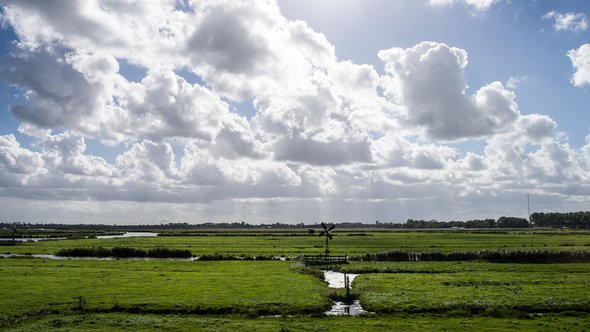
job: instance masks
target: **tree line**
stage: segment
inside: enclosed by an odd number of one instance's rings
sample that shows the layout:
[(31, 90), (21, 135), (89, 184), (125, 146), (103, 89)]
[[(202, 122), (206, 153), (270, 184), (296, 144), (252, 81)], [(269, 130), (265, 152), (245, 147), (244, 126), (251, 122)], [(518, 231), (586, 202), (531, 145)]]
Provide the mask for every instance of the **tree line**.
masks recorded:
[(420, 228), (434, 228), (432, 229), (441, 228), (526, 228), (530, 226), (528, 220), (524, 218), (512, 217), (506, 217), (502, 216), (496, 220), (492, 219), (476, 219), (464, 221), (447, 221), (449, 222), (433, 220), (420, 220), (408, 219), (404, 224), (400, 224), (401, 228), (419, 229)]
[[(530, 222), (525, 218), (503, 216), (497, 219), (476, 219), (464, 221), (439, 221), (435, 219), (427, 220), (408, 219), (405, 223), (393, 222), (383, 222), (375, 221), (375, 223), (357, 222), (337, 222), (327, 221), (325, 222), (337, 224), (339, 229), (345, 228), (355, 229), (378, 228), (409, 229), (432, 228), (519, 228), (536, 227), (559, 228), (579, 228), (590, 229), (590, 211), (560, 213), (554, 212), (547, 213), (537, 212), (530, 215)], [(87, 235), (105, 235), (99, 232), (150, 231), (160, 232), (167, 231), (174, 231), (232, 229), (265, 230), (272, 229), (286, 230), (295, 229), (320, 228), (320, 223), (309, 224), (303, 223), (293, 224), (277, 222), (272, 224), (250, 224), (245, 222), (217, 223), (208, 222), (195, 224), (183, 223), (170, 223), (155, 225), (112, 225), (90, 224), (41, 224), (0, 222), (0, 237), (10, 237), (16, 228), (21, 236), (22, 229), (33, 229), (37, 228), (46, 229), (51, 229), (54, 235), (65, 236), (54, 231), (60, 230), (92, 232), (92, 234), (82, 234)]]
[(562, 228), (579, 228), (590, 229), (590, 211), (580, 211), (578, 212), (556, 213), (557, 212), (545, 213), (540, 212), (531, 214), (530, 218), (532, 226), (539, 227)]

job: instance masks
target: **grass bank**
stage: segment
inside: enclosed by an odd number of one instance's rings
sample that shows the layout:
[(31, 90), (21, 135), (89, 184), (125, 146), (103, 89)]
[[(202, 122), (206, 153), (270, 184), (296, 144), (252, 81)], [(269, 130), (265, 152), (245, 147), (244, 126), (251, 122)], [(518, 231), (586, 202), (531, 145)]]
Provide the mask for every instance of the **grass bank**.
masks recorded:
[[(371, 311), (386, 314), (440, 314), (468, 316), (473, 315), (500, 317), (521, 317), (529, 314), (573, 312), (586, 313), (590, 312), (590, 290), (587, 286), (590, 282), (590, 264), (506, 264), (475, 262), (464, 262), (460, 264), (453, 262), (407, 262), (403, 264), (390, 263), (373, 265), (372, 272), (360, 275), (354, 281), (354, 290), (360, 294), (360, 300), (364, 308)], [(343, 268), (357, 272), (363, 270), (367, 272), (371, 271), (370, 264), (358, 265), (352, 264)]]
[(537, 316), (525, 319), (478, 317), (437, 317), (416, 315), (402, 316), (348, 317), (297, 318), (281, 317), (247, 318), (240, 316), (214, 317), (208, 316), (164, 315), (143, 315), (113, 313), (109, 314), (78, 314), (50, 316), (8, 329), (8, 331), (119, 331), (209, 331), (213, 332), (236, 331), (337, 331), (480, 331), (580, 331), (587, 329), (590, 316), (549, 315)]
[(2, 277), (0, 288), (0, 326), (6, 325), (23, 318), (71, 310), (91, 312), (171, 313), (269, 315), (320, 313), (330, 307), (330, 301), (324, 296), (326, 285), (315, 277), (290, 271), (288, 262), (269, 261), (265, 262), (248, 261), (200, 262), (114, 260), (110, 261), (23, 259), (6, 258), (0, 260), (0, 273)]

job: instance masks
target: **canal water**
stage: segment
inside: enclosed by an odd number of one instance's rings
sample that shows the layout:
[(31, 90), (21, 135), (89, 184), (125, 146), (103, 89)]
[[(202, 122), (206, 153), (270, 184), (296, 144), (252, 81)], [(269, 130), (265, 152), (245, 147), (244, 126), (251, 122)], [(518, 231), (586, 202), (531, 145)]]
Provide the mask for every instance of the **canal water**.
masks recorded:
[(80, 257), (64, 256), (60, 256), (48, 254), (11, 254), (3, 253), (5, 254), (0, 254), (0, 258), (40, 258), (44, 259), (65, 260), (160, 260), (183, 261), (195, 261), (199, 259), (199, 257), (181, 258), (166, 258), (144, 257), (127, 257), (123, 258), (111, 257), (102, 257), (86, 256)]
[[(334, 301), (333, 305), (331, 310), (325, 312), (326, 315), (335, 316), (340, 316), (344, 315), (355, 316), (363, 314), (368, 312), (362, 308), (359, 301), (355, 300), (352, 304), (348, 304), (338, 301)], [(345, 276), (349, 278), (350, 286), (353, 281), (359, 274), (346, 274), (338, 272), (330, 271), (324, 271), (324, 278), (330, 288), (345, 288)]]
[[(123, 238), (134, 237), (153, 237), (158, 235), (158, 233), (148, 232), (128, 232), (118, 235), (104, 235), (96, 236), (96, 238), (101, 239)], [(14, 241), (19, 242), (25, 242), (29, 241), (33, 242), (51, 240), (66, 240), (66, 237), (48, 237), (26, 238), (20, 238), (16, 237), (18, 238), (14, 238)], [(0, 238), (0, 240), (5, 242), (9, 241), (13, 241), (13, 238)]]
[(126, 233), (119, 235), (110, 235), (96, 236), (96, 238), (101, 239), (123, 238), (134, 237), (153, 237), (158, 235), (158, 233), (148, 232), (126, 232)]

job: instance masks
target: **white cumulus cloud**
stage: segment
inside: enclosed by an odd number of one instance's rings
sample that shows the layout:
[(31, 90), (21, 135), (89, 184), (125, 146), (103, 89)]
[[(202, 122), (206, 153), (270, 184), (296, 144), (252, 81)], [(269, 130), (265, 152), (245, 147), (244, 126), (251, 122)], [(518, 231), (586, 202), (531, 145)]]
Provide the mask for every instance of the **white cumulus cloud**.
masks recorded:
[(581, 87), (586, 85), (590, 85), (590, 44), (582, 44), (579, 48), (568, 51), (567, 55), (571, 60), (574, 71), (571, 81), (575, 86)]
[(561, 13), (554, 11), (550, 11), (542, 16), (543, 19), (553, 19), (554, 21), (553, 27), (556, 31), (567, 30), (577, 32), (585, 31), (588, 27), (588, 19), (584, 13), (573, 13), (571, 12)]
[(506, 129), (519, 115), (514, 93), (508, 90), (499, 82), (493, 82), (481, 88), (472, 96), (465, 94), (467, 87), (463, 71), (467, 65), (467, 51), (434, 42), (423, 42), (409, 49), (394, 48), (380, 51), (379, 56), (385, 63), (385, 69), (391, 76), (386, 80), (385, 89), (391, 99), (406, 106), (410, 123), (424, 128), (427, 137), (440, 140), (458, 140), (473, 137), (485, 137)]
[(457, 3), (461, 3), (465, 5), (469, 6), (480, 12), (484, 12), (488, 10), (492, 5), (499, 1), (497, 0), (429, 0), (429, 4), (432, 6), (440, 6), (453, 5)]

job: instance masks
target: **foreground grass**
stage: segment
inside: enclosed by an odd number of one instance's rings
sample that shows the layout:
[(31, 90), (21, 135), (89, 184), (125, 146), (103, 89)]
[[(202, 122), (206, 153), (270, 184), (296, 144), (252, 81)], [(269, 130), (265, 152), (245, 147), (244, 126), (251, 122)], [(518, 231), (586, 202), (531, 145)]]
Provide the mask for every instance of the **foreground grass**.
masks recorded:
[(239, 316), (215, 317), (208, 316), (146, 315), (112, 313), (110, 314), (78, 314), (49, 316), (36, 321), (31, 321), (7, 330), (9, 331), (155, 331), (169, 330), (180, 331), (368, 331), (390, 331), (394, 330), (409, 331), (573, 331), (583, 331), (589, 328), (590, 316), (547, 315), (531, 317), (527, 319), (462, 317), (404, 316), (402, 317), (388, 316), (360, 317), (291, 318), (285, 317), (247, 318)]
[(360, 300), (365, 309), (379, 313), (439, 313), (468, 315), (472, 314), (501, 317), (525, 315), (531, 313), (590, 312), (590, 264), (508, 264), (473, 262), (405, 262), (400, 264), (392, 263), (371, 264), (367, 263), (353, 264), (342, 269), (349, 271), (384, 272), (363, 274), (354, 280), (354, 291), (360, 293)]
[(241, 314), (249, 315), (292, 314), (321, 312), (330, 307), (330, 302), (323, 295), (327, 286), (317, 278), (291, 271), (287, 262), (199, 262), (118, 260), (112, 261), (72, 260), (61, 261), (40, 259), (11, 259), (0, 259), (0, 274), (2, 278), (0, 285), (0, 327), (22, 318), (71, 309), (94, 312), (111, 311), (150, 313)]
[[(586, 232), (566, 230), (546, 231), (519, 230), (513, 231), (483, 233), (459, 231), (431, 232), (401, 231), (379, 232), (339, 232), (330, 243), (331, 253), (335, 255), (361, 255), (398, 249), (409, 251), (438, 251), (442, 252), (489, 249), (544, 249), (567, 250), (590, 250), (590, 233)], [(29, 242), (14, 246), (0, 247), (0, 253), (13, 253), (54, 254), (61, 250), (84, 247), (101, 247), (105, 248), (126, 247), (147, 250), (164, 247), (179, 250), (189, 250), (196, 256), (212, 254), (256, 256), (298, 256), (302, 254), (316, 254), (323, 253), (323, 239), (316, 236), (307, 236), (303, 230), (300, 236), (273, 234), (267, 234), (260, 236), (233, 234), (233, 236), (214, 236), (210, 234), (202, 234), (205, 236), (188, 236), (100, 239), (83, 239)]]
[[(590, 330), (590, 263), (544, 264), (518, 264), (477, 262), (354, 262), (339, 267), (342, 271), (362, 273), (353, 284), (364, 308), (379, 313), (371, 317), (300, 317), (320, 314), (330, 306), (326, 285), (316, 278), (289, 270), (289, 262), (271, 261), (217, 261), (115, 260), (107, 261), (0, 258), (0, 326), (17, 330), (119, 330), (290, 331), (337, 331), (355, 329), (359, 331), (412, 330)], [(489, 233), (445, 232), (401, 232), (339, 233), (330, 244), (332, 254), (362, 255), (369, 252), (381, 252), (393, 249), (448, 252), (462, 250), (500, 249), (590, 250), (590, 235), (585, 232), (567, 231), (533, 232), (527, 230)], [(249, 236), (236, 234), (231, 236), (208, 236), (61, 240), (0, 247), (0, 252), (53, 254), (62, 249), (85, 247), (126, 247), (147, 250), (161, 248), (189, 250), (196, 256), (211, 254), (258, 256), (292, 256), (323, 253), (323, 239), (316, 236), (285, 236), (280, 234)], [(258, 317), (277, 314), (297, 317)]]

